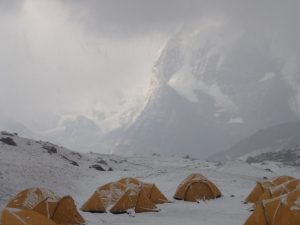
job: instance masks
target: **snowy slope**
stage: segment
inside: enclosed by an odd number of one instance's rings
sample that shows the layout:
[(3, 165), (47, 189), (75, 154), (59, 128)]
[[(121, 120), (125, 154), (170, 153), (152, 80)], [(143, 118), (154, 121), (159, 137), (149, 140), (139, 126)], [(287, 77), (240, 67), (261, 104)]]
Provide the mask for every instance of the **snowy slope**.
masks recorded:
[(88, 167), (95, 165), (100, 165), (104, 170), (108, 170), (110, 166), (104, 162), (102, 157), (86, 155), (81, 154), (50, 143), (23, 138), (7, 132), (0, 132), (0, 187), (0, 204), (3, 204), (5, 199), (22, 189), (37, 185), (46, 186), (55, 191), (60, 191), (61, 186), (66, 190), (75, 190), (74, 186), (78, 179), (85, 176), (89, 172), (93, 173), (95, 169)]
[[(157, 213), (144, 213), (132, 215), (123, 214), (115, 215), (109, 213), (101, 214), (81, 213), (90, 225), (106, 224), (119, 225), (132, 225), (136, 224), (155, 225), (159, 224), (164, 225), (179, 224), (183, 223), (187, 225), (222, 225), (227, 224), (238, 225), (242, 224), (250, 214), (250, 206), (243, 204), (243, 200), (253, 187), (256, 180), (281, 174), (288, 174), (299, 178), (299, 169), (294, 167), (282, 166), (272, 163), (250, 165), (241, 161), (229, 161), (224, 164), (213, 163), (187, 157), (174, 156), (168, 157), (157, 155), (123, 157), (112, 155), (86, 154), (80, 154), (52, 144), (23, 138), (2, 132), (0, 136), (0, 186), (0, 205), (4, 205), (8, 199), (22, 189), (37, 185), (51, 189), (61, 195), (70, 193), (80, 207), (94, 191), (99, 186), (126, 176), (136, 177), (146, 182), (154, 182), (166, 196), (171, 200), (178, 184), (188, 175), (193, 172), (200, 172), (217, 184), (223, 194), (220, 199), (197, 203), (191, 203), (172, 200), (174, 202), (157, 206), (162, 210)], [(106, 170), (110, 167), (114, 171), (99, 171), (88, 167), (95, 164), (101, 165)], [(17, 146), (5, 144), (13, 142), (6, 140), (11, 137)], [(76, 161), (78, 166), (74, 165)]]
[(300, 144), (300, 121), (295, 122), (291, 122), (278, 125), (263, 129), (256, 132), (252, 135), (244, 139), (227, 150), (219, 153), (211, 157), (211, 159), (223, 160), (227, 158), (237, 158), (242, 156), (246, 157), (248, 155), (257, 155), (266, 152), (273, 152), (285, 149), (293, 148)]
[(296, 108), (299, 82), (297, 78), (299, 71), (296, 66), (289, 69), (289, 63), (275, 53), (276, 39), (265, 34), (230, 26), (222, 23), (212, 23), (212, 24), (200, 27), (184, 27), (170, 39), (154, 67), (153, 74), (153, 83), (155, 88), (151, 87), (151, 92), (146, 106), (134, 123), (123, 131), (113, 151), (117, 153), (139, 152), (156, 152), (160, 150), (167, 153), (185, 152), (204, 158), (221, 150), (225, 150), (242, 139), (260, 129), (299, 118), (299, 113)]

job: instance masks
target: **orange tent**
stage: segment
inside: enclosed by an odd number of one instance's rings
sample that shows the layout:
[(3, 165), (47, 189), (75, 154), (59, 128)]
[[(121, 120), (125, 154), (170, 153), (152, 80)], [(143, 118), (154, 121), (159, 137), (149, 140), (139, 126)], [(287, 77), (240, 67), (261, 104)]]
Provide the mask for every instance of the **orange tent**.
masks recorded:
[(105, 185), (96, 190), (86, 203), (82, 206), (81, 210), (85, 211), (94, 212), (105, 212), (109, 211), (113, 213), (123, 213), (131, 209), (133, 209), (136, 213), (143, 212), (154, 212), (158, 211), (154, 203), (149, 199), (144, 191), (140, 187), (136, 186), (127, 187), (123, 184), (119, 182), (113, 182)]
[(264, 192), (269, 188), (272, 187), (274, 187), (287, 181), (296, 179), (290, 176), (279, 176), (274, 178), (273, 179), (260, 182), (257, 182), (256, 186), (254, 188), (251, 192), (247, 197), (245, 201), (249, 203), (256, 203)]
[(210, 181), (204, 176), (202, 174), (196, 173), (188, 176), (178, 187), (174, 196), (175, 199), (189, 201), (195, 202), (201, 200), (215, 199), (216, 198), (221, 197), (221, 193), (219, 189), (217, 188), (215, 184)]
[(278, 185), (274, 187), (267, 188), (263, 194), (263, 195), (260, 196), (259, 201), (264, 200), (265, 200), (277, 197), (281, 195), (286, 194), (297, 189), (300, 189), (300, 180), (298, 179), (293, 179), (295, 180), (290, 180), (284, 183)]
[(66, 196), (62, 198), (57, 195), (53, 192), (49, 190), (41, 188), (31, 188), (22, 191), (9, 201), (6, 207), (9, 208), (28, 209), (39, 213), (59, 224), (65, 223), (69, 225), (80, 225), (85, 223), (84, 219), (81, 216), (77, 210), (74, 201), (71, 196)]
[(168, 200), (157, 187), (155, 184), (146, 183), (142, 182), (137, 179), (129, 177), (127, 178), (123, 178), (118, 181), (118, 182), (123, 184), (127, 187), (134, 189), (139, 188), (143, 189), (143, 190), (148, 198), (154, 203), (157, 204), (161, 204), (169, 202)]
[(97, 189), (91, 197), (84, 204), (81, 208), (82, 211), (95, 212), (105, 212), (111, 208), (121, 197), (125, 192), (126, 190), (126, 186), (120, 183), (116, 182), (113, 182), (106, 184)]
[(0, 217), (0, 224), (3, 225), (57, 225), (56, 223), (49, 219), (45, 216), (31, 210), (25, 209), (6, 208), (1, 212)]
[(110, 212), (115, 213), (123, 213), (131, 209), (133, 209), (136, 213), (147, 212), (155, 212), (159, 211), (155, 204), (148, 198), (145, 192), (141, 189), (136, 189), (136, 190), (128, 188), (127, 190), (122, 196), (113, 206), (110, 210)]
[(300, 190), (296, 190), (289, 193), (272, 199), (266, 200), (261, 201), (256, 204), (254, 212), (252, 214), (247, 220), (244, 225), (300, 225)]

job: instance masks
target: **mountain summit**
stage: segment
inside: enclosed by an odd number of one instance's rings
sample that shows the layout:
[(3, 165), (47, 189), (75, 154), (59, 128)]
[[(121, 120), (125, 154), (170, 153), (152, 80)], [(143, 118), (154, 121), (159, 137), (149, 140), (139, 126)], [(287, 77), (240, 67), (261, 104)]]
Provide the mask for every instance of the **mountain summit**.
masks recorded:
[(135, 122), (121, 132), (121, 138), (112, 151), (119, 153), (154, 152), (176, 153), (184, 152), (198, 156), (206, 157), (218, 151), (226, 149), (243, 138), (260, 129), (299, 118), (294, 102), (296, 98), (295, 82), (297, 71), (278, 55), (274, 47), (276, 41), (271, 37), (248, 30), (234, 29), (222, 23), (217, 23), (199, 29), (184, 27), (169, 40), (154, 67), (152, 84), (147, 103)]

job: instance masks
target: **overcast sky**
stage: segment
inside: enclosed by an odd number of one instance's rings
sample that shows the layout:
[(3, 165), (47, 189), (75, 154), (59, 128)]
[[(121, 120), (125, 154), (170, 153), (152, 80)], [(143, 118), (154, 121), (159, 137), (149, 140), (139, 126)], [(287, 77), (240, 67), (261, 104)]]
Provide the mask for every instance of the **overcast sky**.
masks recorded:
[(206, 0), (67, 0), (0, 0), (0, 101), (2, 113), (6, 114), (32, 127), (43, 128), (48, 125), (40, 121), (50, 120), (55, 115), (83, 114), (90, 115), (95, 111), (115, 111), (122, 110), (132, 105), (143, 96), (147, 89), (151, 75), (151, 69), (161, 50), (168, 38), (184, 25), (197, 24), (215, 18), (245, 29), (249, 29), (258, 32), (268, 30), (270, 34), (280, 38), (287, 46), (299, 53), (299, 17), (300, 0), (234, 0), (222, 0), (218, 1)]

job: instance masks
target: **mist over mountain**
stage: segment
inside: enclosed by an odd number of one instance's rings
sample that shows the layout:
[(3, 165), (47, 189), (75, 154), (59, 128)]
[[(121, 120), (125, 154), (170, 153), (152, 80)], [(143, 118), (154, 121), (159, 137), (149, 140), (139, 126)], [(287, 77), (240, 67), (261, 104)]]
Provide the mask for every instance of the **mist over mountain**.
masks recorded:
[(48, 130), (43, 132), (44, 137), (57, 143), (62, 144), (68, 147), (86, 152), (92, 150), (92, 147), (97, 140), (102, 134), (102, 132), (98, 125), (92, 120), (86, 117), (81, 115), (82, 116), (78, 116), (71, 118), (65, 118), (64, 120), (60, 121), (59, 126), (54, 129)]
[(240, 157), (256, 156), (261, 154), (270, 153), (274, 154), (283, 150), (288, 150), (300, 147), (300, 121), (285, 123), (269, 127), (258, 131), (234, 145), (225, 151), (216, 154), (209, 159), (216, 160), (236, 159)]
[(30, 129), (20, 122), (0, 112), (0, 130), (8, 130), (14, 133), (17, 133), (23, 136), (30, 138), (39, 138), (39, 135)]
[[(145, 153), (188, 154), (203, 158), (228, 148), (257, 131), (278, 124), (300, 120), (300, 56), (299, 1), (289, 0), (284, 2), (271, 0), (261, 1), (219, 1), (195, 0), (183, 1), (167, 0), (156, 2), (130, 0), (120, 8), (120, 3), (94, 0), (82, 1), (36, 0), (12, 1), (5, 0), (0, 3), (1, 32), (0, 39), (0, 88), (2, 93), (0, 97), (1, 113), (7, 117), (0, 116), (0, 128), (38, 139), (48, 140), (82, 152)], [(146, 94), (151, 79), (151, 84)]]
[(108, 152), (122, 154), (144, 153), (189, 154), (199, 157), (204, 158), (227, 149), (258, 130), (282, 123), (299, 119), (300, 86), (298, 62), (300, 58), (297, 49), (282, 43), (281, 37), (275, 37), (268, 33), (252, 27), (247, 29), (243, 27), (217, 20), (213, 20), (196, 26), (184, 26), (169, 39), (153, 67), (151, 82), (147, 95), (126, 109), (120, 110), (123, 103), (109, 114), (94, 110), (92, 117), (82, 114), (67, 116), (61, 115), (52, 120), (44, 121), (48, 129), (38, 129), (33, 132), (26, 126), (9, 119), (2, 117), (1, 128), (14, 132), (18, 132), (28, 137), (36, 137), (47, 140), (81, 151)]
[(134, 123), (123, 131), (117, 146), (112, 151), (120, 153), (153, 152), (176, 153), (182, 152), (202, 157), (206, 157), (214, 153), (228, 148), (243, 138), (260, 129), (299, 118), (299, 113), (295, 107), (298, 103), (297, 94), (299, 69), (292, 66), (288, 60), (276, 50), (280, 42), (271, 36), (264, 33), (257, 33), (252, 30), (238, 29), (222, 23), (212, 23), (211, 25), (200, 27), (184, 27), (169, 40), (154, 68), (154, 73), (148, 101), (144, 109)]

